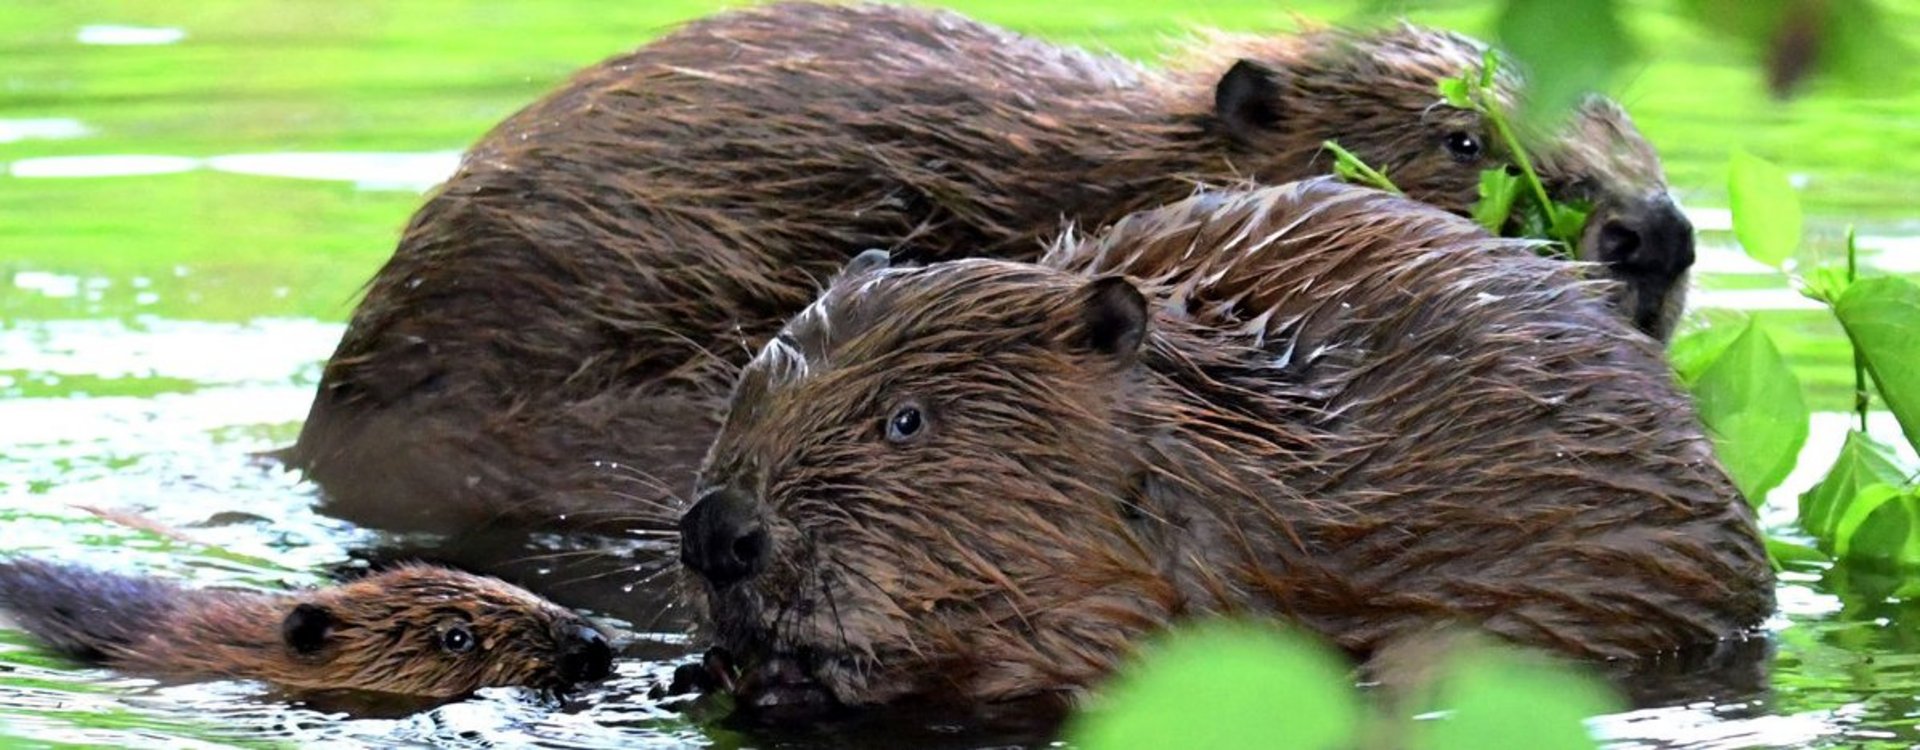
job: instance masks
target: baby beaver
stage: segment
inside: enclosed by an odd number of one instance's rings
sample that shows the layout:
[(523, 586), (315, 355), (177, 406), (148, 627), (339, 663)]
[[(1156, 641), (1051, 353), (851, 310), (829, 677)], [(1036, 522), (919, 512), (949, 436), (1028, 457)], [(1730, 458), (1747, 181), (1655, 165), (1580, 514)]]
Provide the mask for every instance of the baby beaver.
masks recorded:
[(349, 689), (428, 697), (458, 697), (483, 687), (519, 686), (558, 691), (608, 676), (613, 654), (606, 638), (582, 617), (500, 580), (437, 567), (406, 565), (334, 587), (287, 593), (187, 588), (156, 578), (130, 576), (28, 559), (0, 561), (0, 607), (21, 627), (65, 652), (121, 670), (164, 677), (253, 679), (298, 690)]

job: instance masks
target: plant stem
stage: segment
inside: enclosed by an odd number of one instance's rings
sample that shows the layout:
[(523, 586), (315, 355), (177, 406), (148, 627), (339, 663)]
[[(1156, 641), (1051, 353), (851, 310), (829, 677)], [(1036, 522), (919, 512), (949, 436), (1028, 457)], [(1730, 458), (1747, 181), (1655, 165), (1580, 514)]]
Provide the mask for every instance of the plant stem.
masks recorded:
[[(1855, 409), (1858, 417), (1860, 433), (1866, 433), (1868, 426), (1869, 394), (1867, 390), (1864, 358), (1858, 345), (1849, 338), (1849, 344), (1851, 349), (1855, 379)], [(1857, 279), (1857, 249), (1855, 228), (1849, 225), (1846, 236), (1847, 266), (1847, 282), (1850, 287)]]
[(1374, 187), (1399, 195), (1405, 194), (1383, 174), (1377, 171), (1333, 140), (1324, 140), (1322, 146), (1335, 154), (1336, 162), (1344, 162), (1349, 166), (1363, 179)]
[(1476, 102), (1482, 113), (1491, 123), (1512, 156), (1543, 210), (1549, 227), (1557, 226), (1559, 220), (1554, 202), (1549, 197), (1535, 171), (1530, 159), (1495, 102), (1490, 101), (1488, 93), (1483, 90), (1477, 92)]

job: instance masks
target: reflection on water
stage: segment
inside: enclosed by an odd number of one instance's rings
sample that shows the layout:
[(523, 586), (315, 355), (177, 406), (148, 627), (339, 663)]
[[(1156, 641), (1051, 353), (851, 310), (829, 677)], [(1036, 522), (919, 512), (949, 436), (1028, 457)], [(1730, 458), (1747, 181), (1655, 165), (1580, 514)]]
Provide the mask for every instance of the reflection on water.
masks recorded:
[(81, 44), (111, 46), (137, 46), (174, 44), (186, 38), (186, 33), (183, 29), (168, 27), (151, 27), (105, 24), (93, 24), (80, 27), (74, 38)]
[[(623, 632), (617, 677), (561, 703), (509, 688), (403, 716), (337, 701), (293, 699), (243, 681), (163, 686), (48, 657), (16, 630), (0, 627), (0, 746), (17, 739), (132, 747), (248, 745), (650, 747), (765, 745), (723, 728), (702, 728), (645, 693), (693, 648), (660, 571), (673, 551), (658, 540), (538, 537), (449, 539), (393, 535), (353, 527), (315, 512), (315, 489), (257, 454), (291, 442), (358, 287), (383, 260), (421, 192), (458, 168), (458, 148), (571, 71), (713, 6), (703, 0), (625, 4), (343, 3), (338, 0), (211, 0), (170, 8), (132, 3), (103, 18), (94, 2), (47, 0), (9, 8), (0, 37), (0, 283), (0, 534), (7, 549), (108, 568), (239, 587), (310, 585), (358, 565), (421, 558), (491, 570), (598, 617)], [(1733, 245), (1721, 181), (1730, 132), (1774, 158), (1807, 160), (1795, 170), (1815, 211), (1806, 256), (1833, 257), (1843, 221), (1861, 218), (1863, 260), (1879, 272), (1920, 273), (1920, 220), (1912, 209), (1920, 129), (1898, 117), (1858, 123), (1853, 107), (1801, 103), (1795, 118), (1757, 122), (1768, 103), (1740, 96), (1730, 56), (1680, 43), (1690, 56), (1656, 62), (1629, 101), (1671, 168), (1673, 185), (1702, 236), (1695, 306), (1763, 317), (1805, 378), (1818, 413), (1802, 465), (1770, 499), (1762, 517), (1778, 528), (1842, 442), (1851, 372), (1836, 329), (1776, 271), (1748, 259)], [(1919, 741), (1920, 615), (1888, 599), (1889, 581), (1815, 571), (1785, 573), (1773, 623), (1772, 685), (1594, 719), (1594, 730), (1619, 748), (1906, 747)], [(957, 0), (978, 15), (1133, 54), (1165, 48), (1172, 25), (1158, 12), (1045, 8), (993, 0)], [(1044, 732), (985, 730), (961, 719), (901, 715), (852, 733), (770, 738), (796, 746), (949, 747), (1036, 746)], [(1289, 11), (1336, 18), (1346, 3), (1224, 0), (1195, 7), (1183, 21), (1243, 28), (1286, 26)], [(209, 545), (185, 544), (105, 522), (74, 505), (133, 510)], [(1877, 413), (1871, 431), (1892, 440), (1898, 427)], [(1435, 17), (1459, 25), (1467, 15), (1442, 9)], [(1799, 150), (1817, 132), (1822, 150)]]
[(203, 169), (234, 174), (349, 182), (363, 190), (400, 190), (418, 192), (436, 185), (454, 172), (460, 162), (459, 150), (422, 153), (278, 153), (236, 154), (200, 158), (154, 155), (96, 155), (30, 158), (13, 161), (7, 171), (17, 178), (83, 178), (139, 176), (180, 173)]
[(7, 169), (12, 176), (22, 178), (43, 178), (48, 177), (71, 178), (140, 176), (185, 172), (197, 168), (201, 162), (194, 158), (158, 155), (103, 155), (97, 156), (48, 157), (23, 159), (13, 162)]
[(32, 139), (67, 139), (83, 137), (93, 132), (80, 121), (69, 118), (35, 118), (33, 119), (0, 119), (0, 144)]

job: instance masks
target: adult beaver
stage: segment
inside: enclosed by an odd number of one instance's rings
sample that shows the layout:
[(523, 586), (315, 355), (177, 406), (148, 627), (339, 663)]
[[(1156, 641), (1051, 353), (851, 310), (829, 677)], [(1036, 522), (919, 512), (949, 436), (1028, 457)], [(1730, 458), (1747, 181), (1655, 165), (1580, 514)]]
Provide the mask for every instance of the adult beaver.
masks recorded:
[[(1322, 140), (1335, 137), (1419, 199), (1461, 212), (1475, 199), (1479, 171), (1507, 162), (1477, 114), (1444, 106), (1436, 82), (1479, 65), (1481, 45), (1460, 36), (1403, 25), (1377, 32), (1211, 39), (1169, 73), (1012, 34), (949, 12), (911, 7), (790, 3), (715, 15), (590, 69), (492, 130), (412, 219), (394, 255), (373, 281), (325, 371), (291, 461), (324, 487), (334, 513), (377, 525), (468, 528), (489, 522), (627, 523), (634, 516), (672, 516), (710, 438), (733, 370), (855, 252), (880, 246), (911, 262), (979, 255), (1033, 261), (1069, 217), (1090, 226), (1190, 195), (1196, 182), (1290, 180), (1328, 170)], [(1617, 106), (1593, 101), (1559, 138), (1540, 144), (1540, 163), (1553, 195), (1597, 204), (1581, 256), (1603, 261), (1619, 279), (1622, 309), (1646, 329), (1664, 335), (1679, 310), (1693, 251), (1690, 227), (1666, 195), (1658, 160)], [(1516, 80), (1499, 81), (1504, 97), (1517, 98)]]
[(750, 705), (884, 702), (908, 696), (972, 702), (1076, 690), (1095, 682), (1146, 633), (1206, 613), (1249, 613), (1290, 619), (1362, 655), (1394, 635), (1450, 621), (1581, 658), (1634, 659), (1742, 635), (1772, 609), (1772, 576), (1752, 513), (1727, 478), (1655, 343), (1616, 318), (1572, 266), (1536, 257), (1527, 243), (1489, 238), (1468, 221), (1383, 193), (1316, 180), (1251, 192), (1205, 195), (1126, 218), (1093, 240), (1063, 239), (1039, 265), (980, 259), (877, 271), (885, 260), (865, 255), (743, 368), (723, 428), (700, 475), (701, 498), (682, 519), (682, 561), (698, 575), (716, 642), (744, 671), (738, 686)]
[(158, 579), (126, 576), (28, 559), (0, 561), (0, 607), (26, 629), (59, 649), (128, 672), (180, 678), (221, 677), (258, 680), (290, 688), (312, 690), (348, 689), (427, 697), (457, 697), (483, 687), (520, 686), (556, 690), (603, 678), (610, 672), (611, 650), (605, 637), (586, 620), (505, 582), (438, 567), (402, 566), (335, 587), (285, 594), (235, 590), (189, 589)]

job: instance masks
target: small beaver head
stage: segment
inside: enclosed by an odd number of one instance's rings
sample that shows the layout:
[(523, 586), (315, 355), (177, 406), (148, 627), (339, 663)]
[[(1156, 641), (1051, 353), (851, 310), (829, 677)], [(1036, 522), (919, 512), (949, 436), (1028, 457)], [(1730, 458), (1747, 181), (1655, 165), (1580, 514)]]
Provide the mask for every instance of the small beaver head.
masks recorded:
[(583, 618), (500, 580), (435, 567), (405, 566), (296, 598), (281, 625), (281, 636), (291, 658), (285, 684), (349, 686), (359, 689), (422, 696), (458, 696), (482, 687), (523, 686), (555, 690), (604, 678), (610, 672), (611, 650), (605, 636)]
[[(1124, 497), (1133, 440), (1118, 406), (1147, 328), (1142, 293), (1118, 276), (1091, 280), (1032, 265), (970, 259), (914, 269), (880, 269), (864, 255), (824, 295), (759, 352), (738, 380), (730, 413), (700, 477), (701, 497), (682, 520), (682, 559), (706, 590), (717, 643), (745, 670), (738, 685), (747, 706), (785, 706), (793, 702), (871, 704), (906, 696), (989, 700), (1031, 693), (1033, 686), (1086, 684), (1105, 657), (1160, 617), (1149, 571), (1114, 507), (1090, 507), (1085, 497)], [(1089, 474), (1090, 455), (1114, 470)]]
[[(1204, 56), (1212, 70), (1226, 69), (1214, 86), (1213, 114), (1227, 134), (1250, 154), (1251, 162), (1240, 166), (1258, 175), (1295, 173), (1301, 164), (1332, 159), (1320, 150), (1323, 140), (1334, 140), (1385, 174), (1411, 197), (1464, 215), (1478, 198), (1479, 173), (1494, 168), (1518, 169), (1497, 134), (1480, 114), (1447, 105), (1438, 91), (1439, 82), (1481, 69), (1484, 44), (1462, 35), (1404, 24), (1373, 32), (1319, 31), (1297, 36), (1229, 38)], [(1685, 274), (1694, 262), (1693, 226), (1668, 195), (1663, 170), (1654, 151), (1618, 105), (1595, 96), (1582, 103), (1558, 132), (1523, 134), (1548, 193), (1556, 200), (1584, 202), (1593, 207), (1578, 249), (1579, 258), (1605, 264), (1620, 284), (1614, 301), (1640, 329), (1663, 339), (1669, 335), (1682, 309)], [(1496, 96), (1510, 107), (1523, 98), (1523, 80), (1503, 68), (1495, 83)]]

